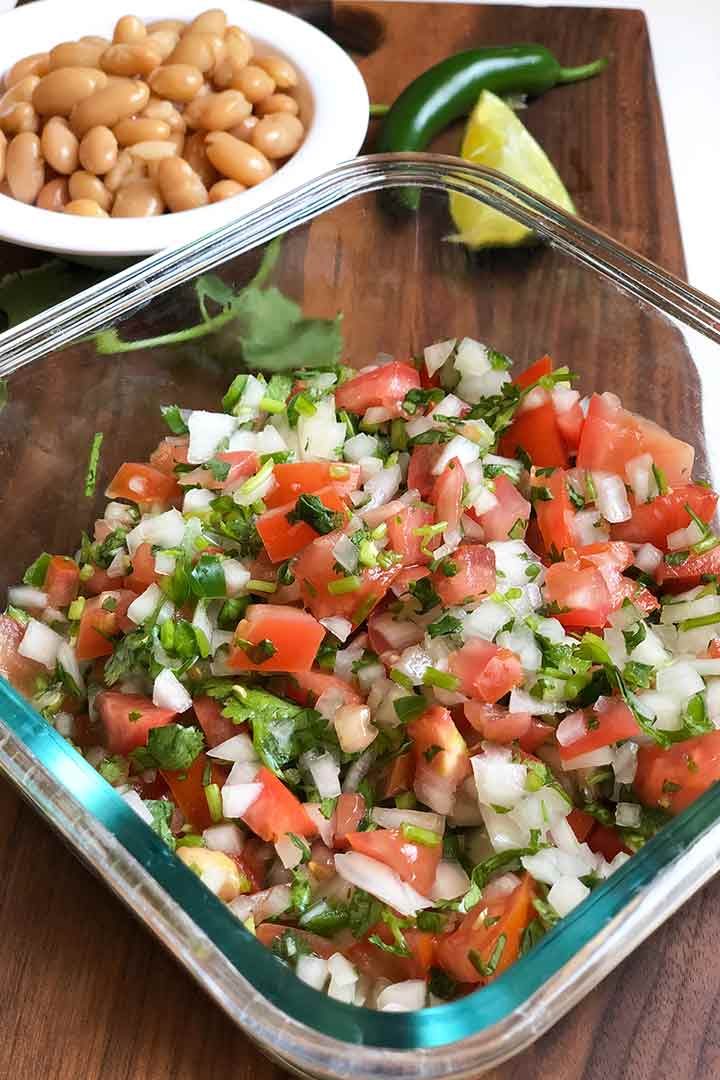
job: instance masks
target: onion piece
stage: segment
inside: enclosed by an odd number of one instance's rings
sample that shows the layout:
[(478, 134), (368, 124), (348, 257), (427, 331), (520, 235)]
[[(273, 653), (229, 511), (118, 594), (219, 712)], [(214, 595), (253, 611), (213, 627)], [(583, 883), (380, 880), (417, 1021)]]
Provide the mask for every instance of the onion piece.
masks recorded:
[(562, 876), (552, 886), (547, 897), (547, 901), (562, 918), (582, 902), (590, 894), (590, 889), (576, 877)]
[(223, 811), (223, 816), (230, 819), (240, 818), (259, 797), (263, 790), (263, 784), (254, 782), (246, 783), (230, 784), (226, 782), (221, 791)]
[(319, 956), (308, 954), (298, 956), (296, 964), (296, 974), (299, 979), (314, 989), (320, 991), (324, 989), (328, 979), (328, 962), (323, 958)]
[(565, 747), (583, 738), (587, 733), (587, 724), (585, 716), (581, 709), (566, 716), (559, 724), (556, 730), (556, 738), (560, 746)]
[(426, 1006), (427, 988), (425, 980), (415, 979), (392, 984), (384, 988), (378, 995), (376, 1001), (376, 1006), (379, 1011), (392, 1012), (405, 1012), (419, 1010)]
[(224, 413), (214, 413), (202, 410), (195, 410), (189, 414), (187, 422), (189, 433), (187, 460), (189, 464), (202, 464), (213, 458), (223, 440), (229, 439), (238, 425), (238, 421), (234, 416)]
[(23, 585), (12, 586), (8, 590), (8, 600), (10, 604), (16, 607), (28, 610), (43, 610), (48, 604), (48, 597), (45, 592), (35, 587)]
[(254, 894), (239, 896), (228, 904), (233, 913), (244, 922), (252, 915), (256, 925), (285, 912), (291, 905), (291, 894), (290, 887), (285, 884), (279, 884)]
[(186, 523), (182, 514), (174, 508), (161, 514), (144, 516), (138, 525), (127, 534), (125, 543), (132, 558), (140, 544), (146, 542), (165, 549), (179, 547), (185, 534)]
[(18, 647), (18, 653), (25, 658), (38, 662), (48, 670), (53, 671), (57, 662), (58, 654), (64, 640), (58, 633), (43, 623), (31, 617), (28, 622), (22, 639)]
[(58, 649), (57, 656), (57, 661), (61, 666), (64, 671), (70, 678), (82, 695), (85, 689), (84, 680), (80, 669), (75, 650), (68, 642), (63, 640)]
[(241, 762), (247, 763), (259, 761), (251, 739), (247, 734), (242, 732), (205, 751), (207, 756), (230, 763)]
[(662, 551), (650, 543), (644, 543), (635, 551), (634, 558), (634, 565), (644, 572), (649, 574), (653, 574), (662, 561), (663, 557)]
[(347, 753), (356, 753), (367, 749), (378, 735), (378, 730), (370, 721), (370, 710), (366, 705), (356, 704), (342, 705), (337, 709), (333, 718), (333, 722), (341, 749)]
[(430, 894), (431, 899), (436, 902), (440, 900), (453, 900), (465, 894), (470, 887), (470, 879), (458, 861), (442, 859), (439, 863)]
[(457, 343), (457, 339), (449, 339), (425, 347), (424, 352), (424, 362), (429, 376), (431, 376), (442, 367), (451, 355)]
[(186, 712), (192, 705), (192, 698), (186, 689), (178, 679), (172, 670), (166, 668), (159, 673), (154, 681), (152, 699), (155, 706), (162, 709), (168, 709), (178, 714)]
[(202, 835), (206, 847), (210, 850), (223, 852), (229, 854), (241, 854), (245, 843), (245, 835), (236, 825), (229, 823), (214, 825), (204, 830)]
[(301, 755), (299, 762), (302, 767), (308, 770), (321, 798), (327, 798), (339, 796), (342, 791), (339, 778), (340, 772), (339, 762), (328, 752), (319, 752), (315, 750), (310, 750)]
[(340, 641), (344, 643), (350, 635), (352, 631), (352, 625), (350, 621), (342, 617), (336, 616), (330, 616), (319, 620), (322, 625)]
[(606, 520), (611, 523), (618, 523), (629, 520), (633, 516), (628, 500), (624, 482), (622, 478), (616, 474), (598, 471), (592, 471), (592, 477), (596, 493), (596, 504), (599, 511)]
[(335, 817), (334, 812), (328, 820), (321, 810), (319, 803), (305, 803), (304, 809), (310, 819), (315, 826), (322, 841), (329, 848), (333, 847), (335, 827)]
[(283, 866), (287, 870), (291, 870), (300, 864), (303, 858), (303, 852), (293, 840), (290, 836), (286, 834), (280, 838), (274, 845), (275, 850)]
[(596, 768), (613, 763), (614, 757), (613, 750), (609, 747), (604, 747), (597, 750), (578, 755), (570, 759), (561, 761), (561, 767), (563, 771), (570, 771), (582, 768)]
[(400, 878), (391, 868), (376, 860), (357, 852), (350, 852), (335, 855), (335, 868), (343, 879), (369, 893), (388, 905), (400, 914), (408, 917), (415, 916), (417, 912), (433, 906), (433, 901), (422, 896), (414, 889)]
[(372, 819), (380, 826), (391, 829), (398, 829), (404, 824), (420, 827), (442, 836), (445, 830), (445, 817), (440, 814), (420, 811), (381, 807), (374, 807), (372, 811)]
[(343, 534), (339, 537), (332, 550), (333, 558), (347, 571), (352, 574), (357, 567), (359, 558), (359, 551), (357, 545), (352, 542), (349, 537)]

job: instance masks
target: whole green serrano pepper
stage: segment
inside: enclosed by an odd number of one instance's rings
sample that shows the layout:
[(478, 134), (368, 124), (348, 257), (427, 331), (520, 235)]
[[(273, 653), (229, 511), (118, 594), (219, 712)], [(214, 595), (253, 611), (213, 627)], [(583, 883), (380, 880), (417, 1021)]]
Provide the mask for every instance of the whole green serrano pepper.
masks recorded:
[[(548, 49), (539, 44), (520, 44), (468, 50), (449, 57), (424, 72), (402, 92), (385, 116), (376, 145), (377, 152), (412, 152), (424, 150), (433, 138), (454, 121), (470, 113), (483, 89), (499, 95), (521, 93), (536, 96), (555, 86), (585, 79), (600, 73), (608, 64), (604, 58), (574, 68), (563, 68)], [(419, 204), (419, 190), (402, 188), (397, 195), (409, 209), (416, 209)]]

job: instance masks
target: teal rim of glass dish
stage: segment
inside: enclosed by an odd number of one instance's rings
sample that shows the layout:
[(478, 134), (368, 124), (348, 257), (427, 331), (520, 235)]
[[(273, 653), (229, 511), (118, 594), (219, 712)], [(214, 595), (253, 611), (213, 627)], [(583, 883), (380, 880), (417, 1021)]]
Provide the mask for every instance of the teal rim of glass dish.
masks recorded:
[(170, 850), (89, 763), (0, 677), (0, 718), (7, 727), (71, 796), (103, 825), (176, 902), (231, 963), (270, 1002), (313, 1030), (351, 1043), (399, 1050), (439, 1047), (483, 1031), (506, 1018), (577, 953), (663, 869), (717, 822), (720, 811), (720, 784), (712, 789), (665, 828), (542, 939), (530, 953), (522, 958), (493, 983), (453, 1003), (408, 1013), (383, 1013), (338, 1002), (304, 984), (270, 953)]

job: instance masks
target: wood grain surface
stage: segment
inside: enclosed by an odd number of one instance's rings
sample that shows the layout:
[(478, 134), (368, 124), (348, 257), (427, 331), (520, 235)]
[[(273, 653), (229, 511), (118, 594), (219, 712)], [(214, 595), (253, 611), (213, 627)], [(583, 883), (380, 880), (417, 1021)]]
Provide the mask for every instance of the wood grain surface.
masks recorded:
[[(225, 1080), (280, 1080), (287, 1074), (264, 1060), (242, 1035), (7, 786), (0, 783), (0, 967), (4, 983), (0, 997), (0, 1080)], [(640, 12), (580, 9), (425, 5), (353, 4), (341, 8), (345, 39), (353, 26), (367, 29), (367, 13), (385, 28), (381, 48), (358, 60), (375, 102), (390, 101), (411, 77), (448, 53), (474, 44), (534, 40), (545, 42), (567, 64), (580, 63), (607, 52), (613, 63), (601, 80), (559, 90), (532, 104), (524, 116), (567, 182), (581, 215), (679, 274), (685, 271), (645, 21)], [(720, 1076), (720, 970), (715, 962), (720, 945), (720, 884), (711, 884), (682, 910), (532, 1049), (490, 1074), (492, 1080), (676, 1080), (709, 1080)], [(657, 416), (683, 423), (685, 404), (670, 370), (657, 381)], [(3, 270), (36, 264), (46, 258), (2, 246), (0, 264)], [(542, 316), (550, 334), (563, 328), (563, 295), (548, 298)], [(632, 392), (634, 374), (619, 363), (613, 373)], [(456, 151), (458, 131), (439, 140), (437, 149)], [(519, 270), (541, 274), (529, 255)], [(322, 225), (316, 222), (310, 237), (317, 243)], [(352, 282), (347, 281), (345, 301), (352, 305)], [(641, 335), (646, 327), (640, 315), (634, 333)], [(512, 344), (520, 348), (523, 331), (519, 328)], [(389, 266), (387, 275), (401, 274), (401, 267)]]

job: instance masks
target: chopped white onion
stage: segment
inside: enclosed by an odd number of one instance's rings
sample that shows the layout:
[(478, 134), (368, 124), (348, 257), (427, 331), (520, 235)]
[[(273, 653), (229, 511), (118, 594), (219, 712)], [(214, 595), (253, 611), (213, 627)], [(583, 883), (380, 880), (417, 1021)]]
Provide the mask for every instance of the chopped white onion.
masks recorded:
[(561, 766), (564, 771), (570, 771), (582, 768), (597, 768), (605, 765), (612, 764), (614, 757), (611, 747), (604, 747), (597, 750), (578, 755), (570, 759), (561, 761)]
[(8, 600), (10, 604), (16, 607), (29, 610), (42, 610), (48, 605), (48, 597), (45, 592), (35, 587), (23, 585), (13, 586), (8, 589)]
[(644, 543), (635, 551), (634, 558), (634, 565), (643, 572), (649, 574), (653, 574), (661, 563), (663, 559), (663, 554), (661, 550), (649, 543)]
[(653, 472), (653, 460), (651, 454), (645, 453), (627, 461), (625, 465), (625, 474), (627, 481), (632, 489), (636, 504), (642, 504), (647, 502), (658, 492)]
[(70, 678), (82, 695), (85, 689), (85, 685), (76, 654), (75, 648), (69, 644), (69, 642), (63, 640), (60, 645), (57, 652), (57, 661), (61, 666), (64, 671)]
[(300, 765), (309, 771), (321, 798), (325, 798), (339, 796), (342, 791), (339, 778), (340, 770), (339, 762), (328, 752), (319, 752), (315, 750), (311, 750), (300, 756)]
[(350, 852), (335, 855), (335, 868), (342, 878), (355, 886), (364, 890), (388, 905), (400, 914), (408, 917), (413, 916), (419, 911), (433, 906), (433, 901), (422, 896), (414, 889), (400, 878), (391, 868), (376, 860), (357, 852)]
[(477, 637), (485, 640), (492, 641), (501, 628), (507, 624), (513, 616), (514, 612), (507, 604), (489, 598), (480, 602), (475, 609), (462, 618), (462, 634), (464, 642)]
[(402, 479), (402, 475), (399, 465), (396, 464), (384, 469), (375, 476), (370, 478), (364, 486), (364, 492), (370, 497), (363, 505), (363, 510), (376, 508), (390, 501), (399, 489)]
[(687, 527), (672, 532), (666, 537), (667, 546), (670, 551), (680, 550), (688, 548), (697, 543), (703, 538), (703, 532), (696, 522), (692, 521)]
[(113, 531), (118, 528), (128, 528), (133, 524), (136, 519), (134, 509), (126, 504), (115, 501), (110, 501), (106, 506), (104, 514), (104, 520), (110, 527)]
[(332, 616), (319, 620), (322, 625), (339, 640), (344, 643), (350, 635), (352, 631), (352, 623), (345, 618), (338, 616)]
[(559, 724), (556, 730), (556, 738), (560, 746), (565, 747), (583, 738), (587, 733), (587, 725), (585, 717), (581, 709), (566, 716)]
[(638, 744), (632, 741), (626, 741), (616, 748), (613, 766), (614, 774), (616, 783), (625, 785), (632, 784), (635, 778), (637, 767)]
[(251, 579), (251, 574), (241, 562), (233, 558), (223, 559), (222, 568), (225, 579), (228, 597), (234, 598), (244, 591), (248, 583)]
[(291, 905), (291, 894), (290, 887), (285, 884), (278, 884), (254, 894), (248, 895), (240, 895), (228, 905), (235, 915), (245, 923), (251, 915), (256, 925), (285, 912)]
[(576, 877), (563, 876), (553, 885), (548, 894), (547, 901), (562, 918), (582, 902), (590, 894), (590, 889)]
[(245, 732), (240, 732), (216, 746), (206, 750), (207, 756), (223, 761), (232, 763), (239, 762), (255, 762), (259, 760), (250, 737)]
[(217, 492), (202, 488), (190, 488), (186, 493), (184, 497), (182, 510), (184, 515), (195, 514), (205, 514), (209, 509), (212, 502), (217, 496)]
[(564, 702), (541, 701), (535, 698), (529, 693), (516, 687), (511, 692), (509, 707), (510, 713), (523, 712), (528, 712), (531, 716), (551, 715), (565, 710), (566, 706)]
[(427, 994), (427, 988), (425, 980), (415, 979), (389, 985), (377, 995), (376, 1006), (379, 1011), (392, 1012), (405, 1012), (419, 1010), (425, 1007)]
[(596, 504), (603, 517), (611, 523), (618, 523), (629, 520), (633, 515), (628, 500), (624, 482), (622, 478), (616, 474), (598, 471), (593, 471), (592, 478), (596, 493)]
[(334, 812), (328, 820), (323, 813), (319, 803), (305, 803), (304, 809), (310, 819), (315, 826), (322, 841), (328, 848), (332, 848), (334, 842), (335, 820)]
[(276, 852), (284, 868), (288, 870), (292, 870), (301, 863), (303, 857), (303, 853), (301, 849), (293, 840), (290, 835), (286, 834), (278, 839), (274, 846)]
[(710, 595), (687, 601), (663, 603), (660, 617), (663, 624), (676, 624), (687, 619), (720, 613), (720, 596), (714, 595)]
[(252, 783), (255, 779), (260, 768), (260, 764), (258, 760), (249, 760), (245, 761), (234, 762), (231, 770), (225, 782), (229, 786), (240, 784)]
[(434, 882), (430, 892), (430, 898), (435, 902), (442, 900), (452, 900), (465, 894), (470, 887), (470, 879), (461, 865), (457, 861), (441, 859), (438, 865)]
[(374, 807), (372, 813), (373, 822), (385, 828), (398, 829), (404, 824), (423, 828), (439, 835), (443, 835), (445, 830), (445, 817), (440, 814), (420, 811), (381, 807)]
[(127, 617), (138, 626), (155, 615), (155, 612), (164, 600), (164, 595), (157, 584), (151, 583), (129, 606), (127, 610)]
[(552, 388), (551, 395), (554, 407), (557, 413), (561, 414), (570, 410), (575, 404), (579, 402), (580, 396), (578, 391), (572, 389), (567, 384), (559, 383)]
[(322, 991), (328, 979), (328, 963), (324, 958), (310, 954), (298, 956), (296, 964), (296, 975), (303, 982), (318, 991)]
[(315, 414), (309, 417), (300, 415), (297, 426), (297, 432), (299, 451), (302, 460), (336, 460), (347, 435), (345, 424), (336, 421), (335, 401), (333, 395), (330, 395), (315, 403)]
[(167, 576), (173, 574), (175, 570), (177, 561), (175, 556), (161, 551), (155, 557), (155, 572), (161, 576)]
[(634, 828), (640, 825), (642, 814), (641, 807), (637, 804), (624, 802), (620, 802), (616, 804), (615, 815), (615, 821), (618, 826)]
[(358, 704), (347, 704), (337, 709), (333, 718), (333, 722), (341, 749), (347, 753), (355, 753), (365, 750), (374, 741), (378, 734), (378, 730), (370, 721), (370, 710), (366, 705)]
[(656, 689), (660, 694), (667, 695), (679, 704), (684, 704), (691, 697), (704, 690), (704, 684), (702, 679), (695, 669), (686, 661), (678, 660), (656, 672)]
[(203, 831), (203, 838), (206, 847), (210, 850), (223, 852), (229, 854), (241, 854), (245, 843), (245, 835), (236, 825), (229, 823), (224, 823), (209, 827)]
[(470, 758), (478, 794), (479, 803), (511, 810), (526, 794), (527, 766), (520, 763), (513, 763), (510, 751), (496, 747), (489, 743), (483, 743), (484, 753)]
[(427, 346), (424, 350), (424, 359), (427, 372), (430, 377), (443, 366), (452, 353), (457, 343), (457, 339), (449, 339)]
[(259, 782), (231, 784), (226, 782), (221, 791), (223, 812), (224, 818), (240, 818), (259, 797), (263, 790), (263, 785)]
[(477, 443), (470, 440), (461, 435), (457, 435), (444, 445), (432, 469), (433, 475), (438, 476), (443, 472), (451, 460), (456, 458), (464, 465), (476, 461), (479, 455), (479, 447)]
[(354, 573), (357, 567), (359, 558), (359, 553), (358, 546), (352, 542), (348, 536), (342, 534), (334, 545), (332, 551), (333, 556), (336, 562), (345, 570), (349, 573)]
[(377, 437), (364, 433), (360, 433), (345, 441), (343, 448), (343, 455), (346, 461), (356, 463), (365, 457), (372, 457), (376, 455), (379, 445)]
[(212, 459), (223, 440), (230, 438), (237, 426), (237, 419), (229, 414), (221, 413), (213, 413), (201, 410), (193, 410), (188, 418), (189, 440), (187, 458), (188, 464), (201, 464)]
[(21, 656), (38, 662), (50, 671), (54, 670), (58, 657), (59, 650), (63, 643), (63, 638), (54, 630), (31, 617), (28, 622), (22, 639), (18, 647), (18, 652)]
[(391, 612), (387, 611), (372, 618), (373, 631), (377, 631), (387, 642), (391, 650), (400, 652), (412, 646), (420, 643), (424, 637), (424, 628), (408, 619), (396, 618)]
[(572, 519), (571, 528), (575, 542), (581, 546), (587, 545), (608, 540), (610, 534), (608, 529), (604, 526), (602, 517), (597, 509), (578, 511)]
[(492, 880), (483, 890), (483, 902), (488, 903), (510, 896), (521, 883), (521, 879), (514, 873), (508, 872)]
[(145, 542), (164, 548), (176, 548), (182, 543), (186, 525), (183, 515), (174, 508), (157, 515), (145, 515), (136, 527), (127, 534), (125, 542), (132, 558), (140, 544)]
[(438, 813), (447, 816), (451, 815), (454, 811), (455, 801), (455, 782), (443, 776), (439, 775), (437, 771), (424, 762), (419, 762), (416, 769), (413, 786), (413, 790), (419, 801)]
[(162, 709), (167, 709), (177, 713), (183, 713), (192, 707), (192, 698), (186, 689), (180, 682), (172, 670), (165, 668), (157, 676), (154, 682), (152, 699), (155, 706)]

